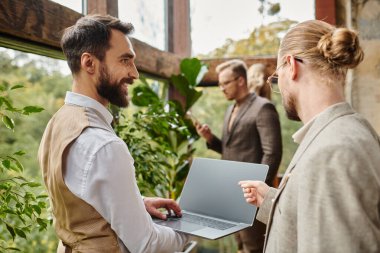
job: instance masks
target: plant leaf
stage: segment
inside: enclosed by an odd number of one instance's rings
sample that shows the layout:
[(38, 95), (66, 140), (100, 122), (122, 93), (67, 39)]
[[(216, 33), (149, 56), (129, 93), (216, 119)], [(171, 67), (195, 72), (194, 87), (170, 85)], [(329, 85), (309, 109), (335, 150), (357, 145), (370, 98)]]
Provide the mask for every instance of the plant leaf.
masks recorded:
[(7, 247), (6, 249), (8, 250), (21, 251), (20, 249), (13, 247)]
[(24, 177), (20, 176), (17, 176), (13, 178), (18, 179), (23, 181), (27, 181)]
[(10, 160), (6, 159), (2, 161), (2, 166), (7, 169), (11, 169), (10, 168), (11, 163)]
[(12, 155), (22, 156), (26, 154), (26, 152), (22, 150), (16, 152)]
[(197, 86), (208, 71), (208, 67), (198, 59), (196, 58), (187, 58), (182, 60), (180, 65), (181, 73), (185, 76), (188, 81), (190, 86), (193, 87)]
[(16, 90), (14, 89), (24, 88), (24, 86), (19, 84), (20, 85), (16, 85), (12, 86), (10, 90)]
[(13, 130), (14, 128), (14, 123), (13, 119), (9, 118), (8, 116), (4, 115), (2, 118), (2, 120), (5, 126), (9, 129)]
[(22, 109), (23, 111), (22, 113), (26, 115), (29, 115), (31, 113), (36, 113), (40, 112), (44, 110), (44, 108), (35, 106), (27, 106)]
[(16, 165), (20, 172), (23, 172), (24, 170), (24, 168), (22, 164), (16, 159), (14, 159), (14, 161)]
[(152, 104), (156, 104), (160, 102), (160, 100), (158, 96), (148, 85), (143, 84), (138, 86), (133, 89), (132, 101), (134, 105), (139, 106), (148, 106)]
[(188, 91), (190, 90), (189, 82), (187, 78), (185, 76), (181, 75), (174, 75), (170, 77), (171, 83), (172, 83), (182, 96), (187, 96)]
[(36, 197), (37, 199), (42, 198), (48, 198), (48, 195), (44, 194), (43, 195), (39, 195)]
[(40, 216), (41, 212), (41, 209), (38, 205), (34, 205), (32, 206), (35, 212), (37, 212)]
[(20, 229), (16, 228), (15, 227), (15, 231), (17, 235), (25, 239), (26, 239), (26, 235), (24, 231)]
[(36, 182), (27, 182), (29, 183), (25, 183), (30, 187), (37, 187), (41, 186), (41, 184)]
[(14, 230), (13, 227), (9, 226), (11, 225), (6, 224), (7, 229), (11, 235), (14, 241), (16, 235)]
[(194, 103), (202, 96), (202, 91), (198, 91), (194, 89), (190, 91), (187, 96), (186, 105), (185, 111), (189, 110)]
[(17, 111), (17, 109), (13, 107), (13, 106), (10, 100), (4, 97), (2, 98), (4, 99), (2, 99), (5, 104), (7, 108), (6, 109), (10, 111)]

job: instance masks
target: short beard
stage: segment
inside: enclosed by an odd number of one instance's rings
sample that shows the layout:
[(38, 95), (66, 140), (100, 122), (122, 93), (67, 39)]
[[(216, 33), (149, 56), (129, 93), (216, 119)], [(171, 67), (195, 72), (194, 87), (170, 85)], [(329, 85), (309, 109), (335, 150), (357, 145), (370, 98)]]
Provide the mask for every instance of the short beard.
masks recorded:
[(290, 120), (298, 121), (302, 121), (301, 120), (296, 109), (296, 102), (294, 98), (290, 96), (289, 97), (286, 103), (284, 99), (283, 105), (287, 116)]
[(106, 99), (112, 104), (119, 107), (127, 107), (129, 103), (128, 98), (128, 97), (123, 94), (123, 84), (126, 83), (133, 83), (133, 79), (127, 78), (122, 79), (119, 83), (115, 82), (111, 83), (110, 75), (106, 65), (105, 64), (101, 64), (100, 69), (100, 75), (97, 87), (97, 91), (99, 95)]

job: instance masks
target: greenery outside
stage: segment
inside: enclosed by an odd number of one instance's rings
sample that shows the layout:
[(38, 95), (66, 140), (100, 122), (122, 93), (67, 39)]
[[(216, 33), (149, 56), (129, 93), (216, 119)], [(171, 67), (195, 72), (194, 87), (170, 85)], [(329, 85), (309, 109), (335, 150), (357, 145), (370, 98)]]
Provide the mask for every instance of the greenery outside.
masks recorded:
[(135, 106), (139, 107), (132, 117), (128, 119), (124, 114), (115, 128), (118, 135), (126, 142), (135, 161), (136, 175), (140, 190), (144, 195), (153, 196), (159, 196), (168, 198), (177, 199), (181, 192), (190, 166), (191, 160), (195, 150), (192, 146), (193, 142), (199, 138), (188, 113), (189, 110), (201, 96), (202, 92), (195, 89), (198, 84), (207, 70), (206, 66), (197, 59), (183, 59), (180, 65), (181, 73), (170, 78), (171, 82), (183, 97), (182, 101), (174, 100), (167, 100), (168, 88), (168, 84), (163, 85), (160, 97), (154, 84), (150, 83), (145, 79), (140, 79), (139, 83), (133, 88), (132, 94), (132, 101)]
[[(18, 243), (25, 243), (27, 236), (37, 231), (41, 232), (45, 230), (50, 222), (45, 218), (47, 205), (47, 195), (43, 194), (41, 186), (39, 183), (27, 180), (22, 174), (25, 168), (20, 161), (20, 157), (24, 156), (27, 152), (19, 150), (11, 153), (7, 152), (0, 152), (0, 248), (0, 252), (20, 251)], [(35, 113), (41, 112), (43, 108), (35, 106), (30, 106), (16, 107), (13, 102), (11, 95), (12, 95), (25, 87), (20, 83), (13, 85), (4, 80), (0, 80), (0, 116), (2, 120), (2, 127), (10, 131), (14, 132), (16, 126), (14, 118), (18, 116), (26, 116)]]
[[(37, 152), (39, 143), (47, 123), (53, 113), (63, 104), (64, 94), (70, 88), (71, 78), (62, 74), (56, 60), (40, 57), (36, 60), (24, 53), (9, 50), (4, 53), (3, 49), (0, 53), (0, 81), (1, 85), (0, 96), (0, 112), (14, 121), (10, 125), (8, 120), (2, 120), (0, 131), (0, 166), (2, 171), (0, 180), (3, 180), (16, 177), (15, 181), (0, 181), (0, 214), (1, 220), (18, 229), (13, 229), (14, 239), (10, 230), (3, 222), (0, 228), (0, 241), (4, 241), (3, 246), (18, 248), (22, 252), (34, 253), (56, 252), (57, 241), (51, 222), (51, 217), (48, 209), (48, 202), (44, 187), (40, 186), (43, 182), (37, 160)], [(13, 199), (7, 192), (10, 188), (23, 198)], [(39, 107), (24, 105), (41, 105), (45, 110)], [(20, 214), (25, 223), (16, 215)], [(6, 202), (9, 197), (12, 203)], [(2, 123), (5, 121), (8, 128)], [(17, 162), (9, 157), (16, 158)], [(7, 253), (11, 250), (2, 250)]]

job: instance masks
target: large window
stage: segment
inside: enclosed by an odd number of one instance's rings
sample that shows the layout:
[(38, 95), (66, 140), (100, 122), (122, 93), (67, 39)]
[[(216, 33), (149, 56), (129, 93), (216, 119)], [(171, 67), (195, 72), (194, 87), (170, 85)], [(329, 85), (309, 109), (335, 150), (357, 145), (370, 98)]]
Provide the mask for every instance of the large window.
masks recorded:
[(81, 0), (51, 0), (53, 1), (71, 9), (79, 13), (83, 13), (83, 1)]
[[(192, 48), (193, 55), (207, 54), (216, 48), (221, 47), (230, 39), (234, 41), (248, 38), (252, 31), (262, 25), (267, 25), (274, 22), (282, 21), (288, 19), (299, 22), (311, 19), (314, 19), (315, 7), (314, 0), (306, 0), (302, 1), (296, 0), (275, 0), (271, 1), (247, 0), (224, 1), (216, 0), (190, 0), (191, 18), (191, 30)], [(280, 11), (274, 15), (269, 15), (268, 12), (272, 3), (279, 3)], [(258, 11), (262, 8), (262, 14)], [(261, 8), (261, 1), (263, 5)]]
[(156, 0), (152, 1), (144, 0), (119, 0), (118, 4), (119, 16), (120, 19), (126, 22), (129, 22), (133, 24), (135, 28), (135, 32), (132, 36), (161, 50), (165, 50), (165, 0)]

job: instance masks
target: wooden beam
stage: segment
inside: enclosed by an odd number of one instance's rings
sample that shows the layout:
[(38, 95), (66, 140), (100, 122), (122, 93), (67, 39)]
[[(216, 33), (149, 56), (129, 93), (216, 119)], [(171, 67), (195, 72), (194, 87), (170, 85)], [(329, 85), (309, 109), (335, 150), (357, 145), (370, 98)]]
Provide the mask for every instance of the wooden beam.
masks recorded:
[(52, 58), (63, 60), (65, 60), (65, 56), (61, 50), (57, 50), (57, 48), (29, 41), (19, 38), (0, 33), (0, 47), (3, 47), (28, 53), (32, 52), (32, 53), (45, 56)]
[(315, 18), (318, 20), (322, 20), (330, 24), (335, 25), (336, 25), (336, 11), (335, 0), (315, 0)]
[(19, 38), (54, 47), (59, 51), (59, 43), (62, 32), (65, 28), (75, 23), (82, 15), (70, 9), (51, 1), (45, 0), (2, 0), (0, 3), (0, 32), (6, 34)]
[(87, 0), (87, 13), (90, 14), (100, 14), (104, 15), (108, 14), (115, 17), (118, 17), (118, 0)]
[(138, 70), (143, 72), (148, 73), (154, 76), (161, 77), (169, 78), (173, 74), (179, 74), (179, 67), (181, 59), (178, 55), (172, 53), (159, 50), (145, 43), (133, 38), (131, 38), (132, 43), (137, 56), (135, 62)]
[[(215, 70), (216, 66), (226, 61), (233, 59), (237, 59), (236, 56), (235, 58), (213, 59), (202, 59), (202, 63), (203, 62), (208, 65), (209, 71), (205, 76), (202, 81), (200, 85), (203, 86), (216, 86), (218, 82), (218, 76)], [(244, 61), (247, 65), (248, 69), (252, 64), (258, 63), (261, 63), (265, 65), (267, 74), (271, 74), (275, 71), (277, 62), (277, 58), (275, 56), (271, 57), (248, 57), (238, 58)]]
[[(64, 29), (74, 24), (83, 15), (49, 0), (0, 0), (0, 45), (23, 51), (62, 59), (62, 54), (60, 46), (60, 39)], [(131, 39), (137, 55), (136, 64), (138, 70), (162, 78), (168, 78), (173, 74), (179, 74), (179, 67), (180, 57), (171, 53), (165, 52), (150, 46), (136, 39)], [(12, 40), (16, 44), (9, 45)], [(56, 55), (53, 51), (57, 51)]]

